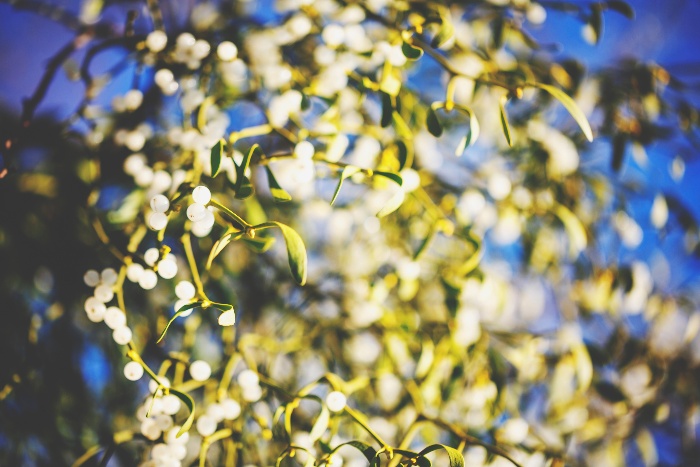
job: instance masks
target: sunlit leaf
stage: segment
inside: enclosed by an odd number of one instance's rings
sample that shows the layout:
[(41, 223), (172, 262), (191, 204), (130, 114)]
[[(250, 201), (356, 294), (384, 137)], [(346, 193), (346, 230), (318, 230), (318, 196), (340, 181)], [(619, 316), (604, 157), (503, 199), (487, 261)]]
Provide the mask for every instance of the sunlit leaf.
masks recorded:
[(431, 42), (431, 46), (435, 48), (439, 48), (451, 39), (454, 35), (454, 27), (451, 21), (447, 15), (441, 15), (442, 21), (440, 28), (435, 36)]
[(420, 456), (424, 456), (427, 454), (440, 449), (444, 449), (447, 453), (450, 463), (450, 467), (464, 467), (465, 461), (462, 453), (455, 449), (449, 446), (441, 444), (434, 444), (423, 449), (419, 454)]
[(403, 189), (400, 189), (395, 192), (380, 211), (375, 215), (379, 218), (384, 217), (390, 214), (395, 211), (400, 207), (403, 202), (405, 198), (405, 193)]
[(545, 90), (558, 100), (563, 105), (576, 121), (582, 130), (588, 141), (592, 141), (593, 137), (592, 130), (588, 121), (585, 115), (572, 98), (558, 88), (547, 84), (537, 83), (529, 83), (530, 86), (536, 87)]
[(208, 257), (206, 265), (206, 269), (210, 268), (213, 261), (223, 250), (230, 242), (235, 240), (241, 237), (244, 233), (242, 230), (237, 232), (230, 232), (223, 235), (220, 239), (216, 241), (212, 248)]
[(343, 184), (344, 180), (362, 171), (362, 169), (358, 167), (349, 165), (344, 167), (340, 175), (339, 180), (330, 203), (332, 205), (334, 204), (339, 194), (341, 188)]
[(554, 212), (561, 221), (569, 237), (569, 253), (571, 258), (575, 258), (587, 247), (587, 237), (585, 229), (578, 217), (567, 208), (561, 204), (557, 204), (554, 210)]
[(466, 148), (474, 144), (478, 139), (480, 132), (480, 125), (476, 116), (471, 109), (459, 105), (455, 105), (456, 109), (469, 117), (469, 126), (467, 134), (462, 138), (455, 152), (458, 157), (463, 154)]
[(292, 197), (279, 184), (275, 178), (273, 173), (269, 167), (265, 165), (266, 172), (267, 174), (270, 191), (275, 201), (280, 202), (286, 202), (291, 201)]
[(246, 198), (252, 194), (253, 190), (250, 181), (245, 174), (254, 155), (262, 156), (262, 151), (258, 144), (254, 144), (244, 157), (239, 166), (237, 166), (237, 177), (234, 189), (237, 198), (242, 199)]
[(199, 301), (185, 305), (177, 310), (173, 316), (166, 325), (156, 343), (158, 343), (163, 339), (167, 332), (170, 326), (175, 320), (177, 318), (187, 311), (197, 307), (201, 306), (202, 302)]
[(253, 238), (246, 236), (242, 236), (242, 241), (253, 251), (260, 254), (266, 252), (273, 246), (275, 242), (275, 238), (271, 236), (264, 236), (260, 235)]
[(330, 412), (326, 405), (322, 403), (321, 411), (312, 428), (309, 434), (311, 440), (315, 442), (317, 440), (323, 435), (328, 427), (330, 419)]
[(195, 414), (195, 402), (189, 394), (182, 392), (172, 388), (169, 388), (168, 391), (176, 396), (187, 406), (189, 410), (189, 414), (188, 418), (184, 422), (175, 437), (178, 438), (185, 433), (189, 431), (193, 423)]
[(261, 229), (277, 227), (281, 230), (287, 247), (289, 264), (293, 276), (297, 283), (301, 285), (305, 285), (307, 274), (307, 257), (305, 245), (297, 232), (289, 226), (275, 221), (271, 221), (255, 226), (255, 229)]
[(376, 176), (380, 176), (388, 179), (392, 181), (398, 185), (398, 186), (402, 186), (403, 182), (402, 178), (399, 174), (391, 172), (379, 171), (373, 171), (373, 175)]

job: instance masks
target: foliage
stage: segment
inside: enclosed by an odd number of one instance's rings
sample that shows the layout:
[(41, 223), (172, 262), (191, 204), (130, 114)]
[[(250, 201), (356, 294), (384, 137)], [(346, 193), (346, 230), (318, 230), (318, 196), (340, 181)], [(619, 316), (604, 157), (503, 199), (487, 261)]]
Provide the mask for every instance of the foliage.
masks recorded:
[[(697, 223), (679, 201), (658, 193), (644, 219), (631, 215), (632, 199), (648, 192), (619, 178), (629, 152), (640, 160), (649, 144), (693, 137), (698, 111), (682, 97), (682, 83), (658, 65), (630, 62), (589, 74), (574, 60), (558, 60), (527, 31), (556, 9), (579, 17), (590, 40), (599, 41), (605, 14), (634, 15), (627, 2), (574, 3), (517, 1), (429, 2), (317, 0), (313, 2), (275, 1), (275, 12), (259, 13), (250, 2), (200, 3), (189, 11), (186, 24), (164, 24), (159, 2), (147, 2), (153, 30), (140, 32), (131, 13), (122, 33), (99, 21), (101, 2), (87, 1), (72, 44), (55, 58), (58, 65), (78, 48), (86, 48), (79, 72), (86, 94), (65, 130), (80, 139), (82, 155), (74, 170), (87, 194), (84, 227), (92, 228), (111, 261), (101, 272), (91, 268), (83, 277), (91, 292), (77, 321), (98, 323), (94, 333), (110, 333), (120, 350), (126, 378), (138, 382), (139, 402), (135, 417), (115, 417), (112, 430), (73, 463), (77, 466), (115, 455), (130, 465), (420, 465), (623, 465), (631, 448), (650, 466), (659, 462), (653, 431), (674, 416), (696, 429), (697, 386), (694, 375), (700, 356), (696, 292), (668, 286), (663, 272), (643, 261), (642, 237), (684, 232), (683, 256), (698, 248)], [(93, 72), (93, 60), (115, 48), (127, 54), (103, 75)], [(43, 91), (26, 102), (22, 126), (30, 128)], [(7, 138), (8, 150), (26, 143), (28, 129)], [(115, 90), (125, 75), (131, 86), (125, 93)], [(12, 384), (1, 395), (12, 398)]]

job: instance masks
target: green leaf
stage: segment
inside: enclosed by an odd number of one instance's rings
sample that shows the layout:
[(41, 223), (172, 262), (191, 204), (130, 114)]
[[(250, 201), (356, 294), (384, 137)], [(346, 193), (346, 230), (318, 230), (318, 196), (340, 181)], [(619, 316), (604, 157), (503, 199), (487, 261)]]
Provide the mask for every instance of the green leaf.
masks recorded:
[(196, 302), (185, 305), (177, 310), (173, 317), (169, 321), (165, 327), (157, 341), (158, 344), (164, 337), (166, 333), (170, 326), (174, 321), (177, 318), (185, 312), (194, 308), (201, 306), (202, 302), (198, 301)]
[[(255, 154), (262, 155), (262, 151), (258, 144), (254, 144), (249, 151), (244, 157), (241, 163), (237, 168), (237, 176), (236, 183), (234, 187), (236, 198), (243, 199), (251, 195), (252, 193), (252, 185), (249, 180), (245, 175), (251, 160)], [(241, 193), (243, 185), (250, 185), (249, 189), (250, 193)]]
[(584, 113), (577, 105), (574, 100), (561, 90), (551, 85), (540, 83), (528, 83), (528, 85), (545, 90), (558, 100), (567, 110), (579, 125), (587, 139), (587, 140), (592, 142), (593, 138), (592, 130), (588, 121)]
[(405, 168), (409, 168), (412, 164), (412, 157), (410, 157), (409, 150), (408, 146), (401, 140), (397, 140), (395, 143), (397, 148), (397, 158), (399, 162), (399, 171)]
[(172, 388), (169, 388), (168, 391), (176, 396), (181, 399), (183, 403), (187, 406), (190, 412), (189, 416), (186, 420), (182, 425), (175, 437), (178, 438), (185, 433), (190, 429), (193, 423), (195, 414), (195, 402), (189, 394), (182, 392)]
[(221, 166), (222, 154), (225, 149), (226, 141), (222, 138), (211, 148), (211, 176), (214, 177), (218, 174)]
[(268, 182), (271, 193), (275, 201), (280, 202), (287, 202), (292, 200), (291, 195), (282, 188), (279, 184), (275, 178), (273, 173), (269, 167), (265, 166), (268, 178)]
[(213, 261), (223, 250), (230, 242), (236, 240), (241, 237), (245, 233), (242, 231), (238, 231), (236, 232), (230, 232), (223, 235), (220, 239), (216, 241), (211, 250), (206, 264), (206, 269), (209, 270)]
[(595, 44), (597, 45), (600, 41), (602, 37), (604, 25), (603, 21), (603, 17), (601, 5), (597, 4), (593, 4), (591, 7), (591, 11), (590, 24), (595, 34)]
[(439, 449), (443, 449), (447, 452), (450, 463), (450, 467), (464, 467), (465, 461), (462, 453), (455, 449), (449, 446), (441, 444), (434, 444), (423, 449), (419, 454), (420, 456), (424, 456), (429, 453), (435, 451)]
[(381, 127), (385, 128), (391, 124), (392, 119), (393, 107), (392, 103), (391, 98), (388, 94), (380, 91), (380, 95), (382, 104), (382, 113), (380, 123)]
[(257, 253), (261, 254), (267, 251), (274, 245), (275, 241), (275, 237), (261, 236), (257, 236), (253, 238), (246, 236), (242, 237), (242, 239), (245, 244), (252, 250)]
[(635, 18), (635, 12), (633, 8), (626, 2), (621, 0), (608, 0), (606, 3), (607, 8), (611, 10), (615, 11), (625, 16), (631, 20)]
[(441, 124), (437, 116), (434, 103), (428, 110), (426, 121), (426, 125), (428, 130), (432, 135), (436, 137), (440, 137), (443, 133), (443, 129)]
[[(253, 195), (255, 191), (251, 181), (247, 176), (243, 176), (237, 179), (237, 183), (238, 187), (235, 191), (235, 198), (240, 199), (246, 199)], [(240, 179), (240, 184), (238, 181)]]
[(300, 285), (305, 285), (307, 276), (307, 258), (306, 249), (302, 239), (296, 231), (287, 225), (274, 221), (270, 221), (253, 227), (256, 229), (262, 229), (276, 227), (280, 229), (284, 238), (287, 247), (289, 264), (291, 272), (296, 282)]
[(213, 302), (212, 301), (210, 307), (215, 308), (223, 312), (225, 312), (233, 309), (233, 305), (221, 303)]
[(332, 206), (336, 200), (341, 188), (344, 181), (346, 179), (357, 173), (361, 173), (362, 169), (358, 167), (349, 165), (344, 167), (340, 175), (339, 180), (330, 203)]
[(395, 211), (400, 207), (403, 202), (405, 198), (405, 193), (403, 189), (399, 189), (394, 194), (387, 202), (384, 206), (376, 215), (377, 217), (382, 218)]
[(505, 108), (505, 104), (507, 99), (504, 95), (499, 101), (500, 117), (501, 123), (505, 137), (509, 146), (512, 147), (512, 140), (510, 127), (507, 116)]
[(408, 43), (405, 40), (402, 44), (401, 49), (405, 57), (410, 60), (417, 60), (422, 57), (424, 53), (422, 49), (413, 45)]
[(403, 181), (402, 178), (399, 174), (391, 172), (377, 171), (373, 171), (373, 175), (387, 178), (391, 180), (399, 186), (402, 186)]
[(436, 35), (431, 42), (431, 46), (435, 48), (439, 48), (452, 38), (454, 34), (454, 27), (452, 23), (447, 15), (441, 15), (442, 21), (441, 27)]
[(619, 172), (621, 168), (624, 161), (625, 152), (627, 144), (627, 135), (624, 133), (617, 133), (613, 138), (612, 147), (612, 151), (611, 166), (614, 172)]

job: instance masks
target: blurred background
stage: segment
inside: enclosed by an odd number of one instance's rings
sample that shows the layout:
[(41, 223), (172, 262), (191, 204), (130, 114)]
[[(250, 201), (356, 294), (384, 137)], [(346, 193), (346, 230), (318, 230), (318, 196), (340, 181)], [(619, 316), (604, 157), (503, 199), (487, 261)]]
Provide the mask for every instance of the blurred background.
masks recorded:
[[(35, 120), (24, 136), (22, 146), (13, 152), (11, 161), (4, 152), (0, 169), (13, 168), (0, 182), (0, 399), (0, 465), (67, 465), (83, 452), (83, 446), (109, 435), (114, 417), (129, 417), (137, 389), (121, 377), (121, 366), (114, 366), (119, 351), (106, 336), (92, 335), (89, 327), (71, 317), (82, 312), (82, 302), (89, 292), (81, 279), (86, 269), (107, 267), (108, 254), (96, 239), (82, 209), (90, 188), (79, 176), (84, 155), (78, 138), (65, 133), (62, 121), (71, 116), (83, 95), (83, 84), (75, 78), (79, 61), (68, 61), (57, 69), (36, 112)], [(580, 22), (565, 13), (552, 11), (543, 27), (532, 31), (539, 40), (557, 45), (557, 57), (575, 57), (593, 71), (629, 58), (658, 64), (686, 83), (688, 95), (697, 103), (700, 92), (700, 3), (696, 0), (632, 0), (637, 16), (634, 22), (615, 14), (605, 15), (605, 33), (597, 47), (584, 40)], [(0, 138), (4, 142), (19, 129), (23, 101), (34, 93), (50, 61), (74, 36), (67, 27), (32, 10), (40, 10), (39, 2), (0, 2)], [(649, 164), (645, 170), (631, 162), (619, 176), (644, 180), (650, 193), (661, 191), (677, 198), (696, 218), (700, 218), (700, 166), (697, 147), (660, 143), (648, 148)], [(135, 24), (137, 31), (148, 32), (150, 25), (143, 1), (106, 1), (102, 21), (123, 28), (128, 9), (140, 12)], [(677, 455), (680, 442), (671, 429), (661, 446), (664, 465), (679, 465), (684, 461)], [(167, 21), (176, 25), (195, 2), (173, 0), (164, 6)], [(679, 258), (680, 283), (697, 284), (698, 266), (692, 258)], [(686, 162), (684, 178), (675, 181), (668, 169), (676, 151), (682, 151)], [(81, 1), (57, 0), (48, 3), (77, 15), (83, 7)], [(119, 50), (103, 55), (94, 67), (106, 69), (122, 57)], [(255, 6), (263, 22), (271, 10), (266, 1)], [(651, 255), (655, 245), (644, 245)], [(117, 82), (113, 91), (122, 90)]]

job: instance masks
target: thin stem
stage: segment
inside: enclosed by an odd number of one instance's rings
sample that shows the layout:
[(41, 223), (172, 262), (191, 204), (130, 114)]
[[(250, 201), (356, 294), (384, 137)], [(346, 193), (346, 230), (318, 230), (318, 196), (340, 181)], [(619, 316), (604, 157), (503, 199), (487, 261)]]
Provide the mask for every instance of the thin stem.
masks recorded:
[(225, 214), (231, 219), (235, 222), (239, 224), (239, 226), (243, 229), (252, 227), (252, 225), (247, 222), (241, 217), (236, 214), (228, 208), (219, 202), (211, 198), (209, 205), (214, 206)]
[(189, 233), (185, 233), (182, 237), (181, 240), (193, 278), (193, 281), (197, 290), (197, 295), (204, 300), (208, 300), (204, 290), (203, 286), (198, 270), (193, 253), (191, 242), (191, 237)]
[(344, 410), (352, 418), (371, 436), (382, 446), (384, 450), (390, 453), (390, 458), (393, 453), (393, 449), (368, 425), (356, 411), (348, 406), (346, 406)]

